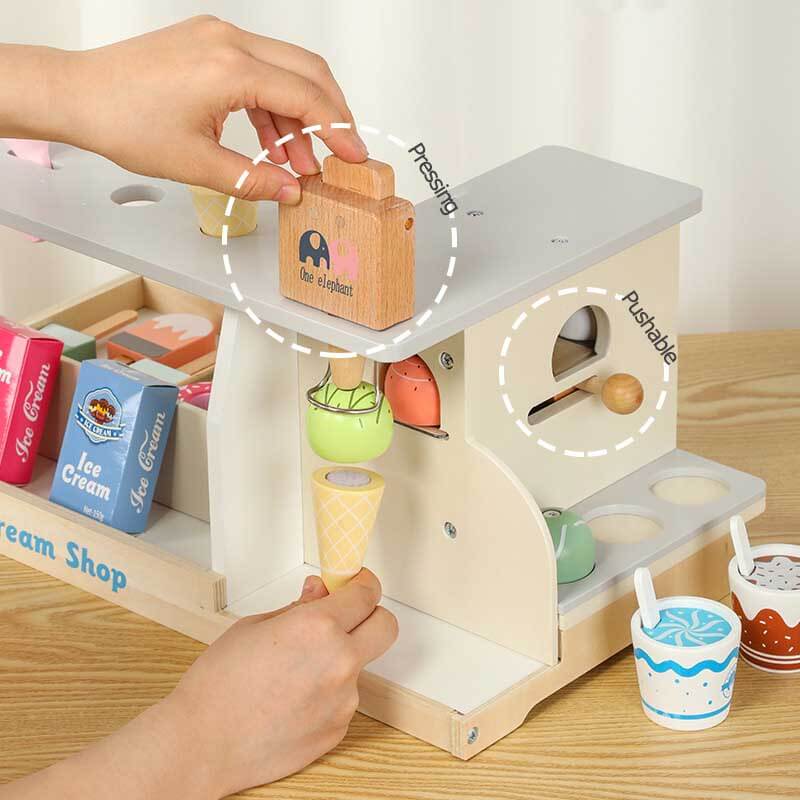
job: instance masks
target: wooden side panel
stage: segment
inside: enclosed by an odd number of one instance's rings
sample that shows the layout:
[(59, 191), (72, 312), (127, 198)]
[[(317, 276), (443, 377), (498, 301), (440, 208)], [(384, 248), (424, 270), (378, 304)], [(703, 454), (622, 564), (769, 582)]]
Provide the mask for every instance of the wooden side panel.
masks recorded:
[(445, 706), (373, 675), (367, 669), (361, 673), (358, 683), (359, 697), (359, 712), (389, 725), (446, 751), (451, 751), (452, 719), (456, 714)]
[[(569, 507), (676, 447), (677, 365), (671, 367), (665, 381), (664, 361), (646, 332), (629, 312), (630, 303), (616, 298), (636, 289), (648, 317), (671, 344), (677, 341), (676, 319), (679, 235), (677, 226), (591, 267), (576, 276), (465, 331), (465, 336), (472, 360), (467, 394), (476, 413), (469, 415), (473, 436), (498, 455), (527, 487), (541, 507)], [(644, 387), (644, 402), (636, 412), (624, 416), (610, 412), (599, 397), (580, 391), (571, 393), (541, 414), (535, 424), (527, 423), (530, 409), (597, 374), (603, 379), (620, 372), (633, 374)], [(557, 379), (553, 375), (552, 356), (560, 329), (573, 313), (587, 305), (598, 308), (597, 356), (573, 366)]]
[[(472, 368), (462, 334), (422, 354), (439, 386), (442, 405), (442, 426), (451, 436), (445, 441), (396, 425), (392, 444), (386, 453), (367, 466), (385, 477), (386, 489), (365, 562), (381, 578), (385, 595), (549, 665), (557, 661), (556, 568), (551, 538), (536, 503), (515, 475), (499, 459), (470, 437), (465, 414), (473, 399), (465, 396), (465, 377)], [(319, 564), (308, 480), (313, 470), (324, 464), (309, 448), (303, 422), (303, 480), (305, 561)], [(323, 366), (318, 359), (301, 358), (300, 363), (300, 403), (305, 406), (304, 390), (319, 380)], [(446, 370), (438, 361), (441, 350), (450, 353), (455, 367)], [(455, 539), (443, 532), (446, 521), (456, 527)]]
[(121, 310), (138, 309), (145, 305), (144, 296), (145, 279), (132, 275), (125, 275), (93, 289), (87, 293), (50, 307), (25, 320), (25, 324), (38, 328), (50, 323), (56, 322), (72, 329), (80, 330)]
[[(154, 546), (42, 499), (16, 487), (0, 484), (0, 552), (12, 558), (122, 606), (138, 610), (147, 605), (149, 597), (189, 611), (216, 612), (226, 607), (225, 578), (221, 575), (174, 556)], [(30, 537), (22, 538), (22, 531), (27, 531)]]

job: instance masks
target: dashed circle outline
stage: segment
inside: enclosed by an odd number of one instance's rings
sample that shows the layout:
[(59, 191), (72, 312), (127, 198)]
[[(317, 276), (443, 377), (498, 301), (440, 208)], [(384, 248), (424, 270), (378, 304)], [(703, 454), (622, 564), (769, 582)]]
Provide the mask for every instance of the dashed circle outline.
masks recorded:
[[(508, 414), (513, 416), (515, 412), (508, 393), (504, 390), (507, 385), (504, 360), (508, 354), (512, 339), (511, 335), (505, 337), (500, 350), (500, 361), (498, 367), (498, 381), (501, 400)], [(573, 458), (598, 458), (610, 454), (610, 448), (587, 451), (573, 450), (565, 447), (560, 452), (558, 447), (541, 438), (537, 438), (536, 444), (549, 452)], [(528, 438), (532, 438), (534, 434), (527, 422), (518, 417), (515, 421), (516, 427)], [(614, 452), (619, 452), (635, 442), (636, 436), (632, 435), (613, 445)], [(510, 326), (515, 333), (529, 317), (528, 311), (522, 311)], [(534, 301), (530, 307), (534, 311), (551, 301), (553, 293), (548, 293)], [(578, 294), (581, 290), (576, 285), (558, 290), (556, 294), (560, 297)], [(585, 289), (586, 294), (608, 296), (608, 289), (588, 285)], [(661, 388), (655, 408), (655, 413), (661, 411), (667, 398), (667, 389)], [(656, 420), (653, 413), (638, 429), (639, 437), (643, 436)], [(663, 364), (663, 383), (670, 384), (670, 368), (668, 364)], [(614, 299), (620, 302), (624, 295), (615, 292)]]
[[(239, 304), (244, 305), (244, 298), (233, 276), (230, 257), (228, 251), (228, 224), (223, 222), (221, 237), (223, 267), (228, 278), (231, 291)], [(333, 352), (321, 350), (316, 354), (323, 359), (346, 359), (356, 357), (361, 354), (354, 351)], [(429, 306), (414, 321), (417, 328), (421, 328), (432, 316), (434, 312), (433, 306)], [(408, 147), (407, 142), (391, 133), (384, 134), (389, 141), (407, 152)], [(358, 132), (374, 135), (381, 135), (381, 130), (373, 126), (360, 124), (356, 126)], [(436, 306), (440, 305), (449, 287), (447, 283), (443, 281), (433, 301)], [(394, 345), (399, 344), (413, 335), (413, 328), (409, 327), (392, 339)], [(285, 337), (275, 331), (268, 324), (264, 332), (279, 344), (285, 343)], [(259, 328), (263, 322), (248, 304), (242, 310)], [(450, 225), (451, 249), (455, 250), (458, 246), (458, 233), (457, 224)], [(315, 124), (301, 128), (301, 134), (310, 136), (314, 133), (322, 130), (322, 124)], [(296, 138), (293, 132), (274, 140), (273, 148), (281, 146)], [(307, 355), (313, 354), (311, 348), (293, 342), (289, 345), (292, 350)], [(456, 255), (450, 255), (446, 275), (448, 279), (453, 277), (456, 263)], [(225, 218), (230, 218), (236, 198), (234, 195), (229, 195), (224, 214)], [(364, 355), (372, 356), (386, 349), (387, 344), (380, 344), (366, 349)], [(250, 162), (256, 166), (269, 156), (269, 149), (265, 148)], [(235, 190), (239, 190), (251, 172), (245, 169), (236, 181)], [(351, 129), (352, 125), (348, 122), (330, 122), (330, 129)], [(455, 211), (447, 215), (451, 221), (455, 219)]]

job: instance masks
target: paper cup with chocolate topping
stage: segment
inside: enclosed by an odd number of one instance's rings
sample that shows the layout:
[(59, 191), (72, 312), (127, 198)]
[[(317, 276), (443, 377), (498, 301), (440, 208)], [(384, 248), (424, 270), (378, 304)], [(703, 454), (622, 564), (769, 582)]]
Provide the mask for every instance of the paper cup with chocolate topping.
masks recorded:
[(755, 568), (751, 575), (743, 576), (739, 571), (736, 558), (731, 559), (728, 570), (733, 608), (740, 618), (742, 626), (741, 651), (743, 658), (754, 667), (771, 672), (792, 673), (800, 672), (800, 545), (766, 544), (751, 548)]
[(700, 597), (672, 596), (655, 601), (661, 618), (654, 628), (645, 627), (638, 609), (631, 619), (632, 642), (643, 711), (653, 722), (670, 729), (688, 731), (710, 728), (725, 720), (730, 710), (739, 648), (740, 627), (739, 619), (729, 608), (717, 602)]

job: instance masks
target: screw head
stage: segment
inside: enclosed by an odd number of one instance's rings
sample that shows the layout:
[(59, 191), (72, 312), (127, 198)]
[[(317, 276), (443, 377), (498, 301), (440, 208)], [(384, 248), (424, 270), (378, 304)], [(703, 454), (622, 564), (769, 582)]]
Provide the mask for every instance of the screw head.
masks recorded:
[(554, 507), (551, 507), (542, 509), (542, 513), (545, 518), (555, 518), (560, 517), (563, 512), (563, 509)]
[(457, 537), (457, 530), (455, 526), (450, 522), (446, 521), (443, 526), (443, 531), (447, 537), (453, 540)]
[(452, 370), (455, 364), (455, 360), (451, 354), (447, 352), (442, 352), (439, 356), (439, 360), (440, 364), (444, 369), (448, 370)]
[(468, 216), (475, 217), (483, 216), (484, 212), (480, 210), (470, 210), (466, 212)]
[(473, 727), (468, 731), (467, 738), (467, 743), (470, 745), (474, 744), (477, 740), (479, 735), (479, 731), (478, 727)]

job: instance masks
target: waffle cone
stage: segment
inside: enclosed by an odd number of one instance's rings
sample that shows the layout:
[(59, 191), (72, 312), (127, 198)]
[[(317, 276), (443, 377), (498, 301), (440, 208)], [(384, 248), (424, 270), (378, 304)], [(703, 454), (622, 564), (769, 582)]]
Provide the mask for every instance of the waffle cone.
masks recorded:
[(230, 196), (201, 187), (189, 186), (199, 225), (204, 234), (221, 238), (223, 225), (228, 224), (228, 237), (242, 236), (250, 233), (257, 227), (257, 203), (236, 198), (230, 216), (226, 217), (225, 212)]
[(327, 476), (337, 470), (326, 466), (315, 471), (312, 477), (312, 491), (322, 578), (328, 591), (332, 591), (348, 582), (362, 567), (370, 535), (374, 525), (381, 502), (385, 484), (383, 478), (373, 471), (349, 467), (346, 472), (369, 476), (368, 485), (351, 487), (338, 485), (330, 481)]

